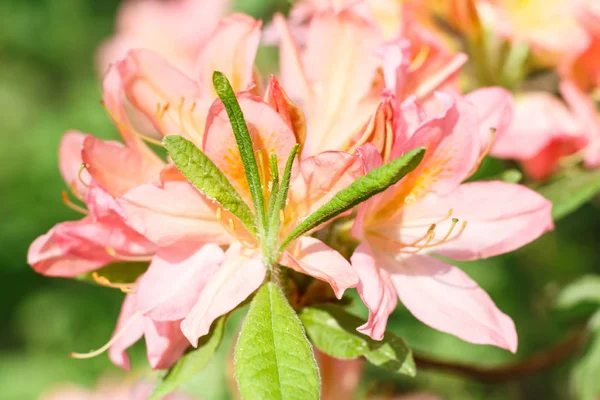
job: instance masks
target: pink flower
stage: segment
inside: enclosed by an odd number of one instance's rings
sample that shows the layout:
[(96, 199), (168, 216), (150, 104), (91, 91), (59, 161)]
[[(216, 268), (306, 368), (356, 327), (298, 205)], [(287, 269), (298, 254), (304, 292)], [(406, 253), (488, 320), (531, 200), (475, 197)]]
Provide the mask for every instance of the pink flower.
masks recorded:
[(582, 148), (587, 140), (581, 135), (580, 125), (567, 107), (557, 98), (546, 92), (528, 92), (516, 98), (515, 112), (512, 122), (504, 135), (498, 137), (492, 148), (491, 154), (497, 157), (512, 159), (520, 161), (526, 173), (532, 178), (542, 180), (550, 176), (556, 169), (561, 158), (574, 153)]
[[(182, 320), (181, 329), (190, 342), (195, 346), (199, 337), (207, 334), (213, 321), (235, 308), (262, 284), (267, 271), (263, 262), (257, 239), (247, 231), (237, 218), (210, 201), (188, 182), (180, 180), (165, 180), (159, 186), (151, 183), (134, 188), (120, 198), (119, 202), (128, 220), (136, 230), (160, 246), (159, 254), (172, 254), (161, 262), (155, 257), (147, 272), (140, 280), (137, 293), (138, 305), (142, 313), (156, 321)], [(290, 188), (288, 205), (281, 216), (283, 223), (281, 234), (287, 234), (304, 218), (363, 173), (360, 157), (339, 152), (326, 152), (296, 163)], [(248, 93), (241, 93), (238, 98), (258, 153), (265, 198), (269, 197), (269, 170), (268, 155), (274, 152), (278, 157), (278, 173), (282, 174), (287, 157), (297, 140), (288, 114), (281, 115), (272, 107), (261, 99)], [(304, 236), (288, 247), (279, 261), (283, 265), (330, 283), (339, 298), (347, 288), (357, 285), (357, 277), (350, 265), (342, 256), (317, 239)], [(216, 101), (210, 109), (201, 149), (215, 163), (245, 200), (250, 204), (250, 194), (239, 152), (228, 117), (220, 101)], [(204, 264), (188, 259), (177, 264), (172, 261), (185, 252), (193, 253), (196, 246), (206, 242), (229, 245), (218, 268), (215, 263)], [(284, 96), (272, 104), (285, 105)], [(290, 111), (284, 106), (281, 111)]]
[(103, 44), (98, 52), (98, 66), (100, 73), (104, 74), (110, 64), (122, 59), (132, 49), (142, 48), (154, 51), (185, 72), (191, 74), (195, 72), (195, 63), (199, 53), (220, 19), (230, 7), (230, 0), (170, 0), (166, 1), (154, 0), (127, 0), (121, 7), (117, 16), (117, 33)]
[[(304, 157), (330, 150), (339, 150), (352, 152), (364, 142), (377, 142), (381, 151), (391, 144), (391, 137), (386, 137), (384, 121), (389, 118), (390, 106), (382, 95), (389, 90), (401, 99), (414, 94), (423, 99), (437, 88), (451, 80), (466, 60), (464, 55), (453, 55), (437, 39), (414, 23), (406, 33), (408, 39), (400, 39), (385, 46), (381, 31), (374, 23), (352, 7), (341, 6), (331, 8), (327, 7), (320, 8), (311, 17), (303, 48), (293, 39), (292, 29), (281, 15), (275, 15), (274, 22), (281, 39), (280, 50), (281, 82), (293, 101), (304, 111), (307, 121), (307, 133), (303, 151)], [(394, 76), (394, 82), (388, 87), (382, 78), (385, 75)]]
[(219, 70), (227, 76), (235, 91), (250, 90), (257, 91), (254, 67), (254, 60), (259, 43), (261, 22), (242, 14), (233, 14), (219, 21), (216, 29), (207, 40), (199, 54), (193, 74), (189, 75), (173, 66), (159, 55), (149, 50), (134, 50), (129, 52), (125, 58), (112, 66), (108, 73), (116, 75), (121, 83), (119, 97), (124, 98), (134, 106), (153, 126), (161, 135), (180, 134), (193, 141), (198, 146), (202, 146), (204, 129), (209, 108), (217, 96), (212, 85), (212, 74), (214, 70)]
[(530, 45), (539, 62), (545, 65), (555, 66), (561, 63), (565, 57), (572, 57), (586, 47), (589, 39), (587, 34), (576, 17), (576, 1), (552, 0), (496, 0), (484, 2), (487, 19), (494, 24), (501, 35), (510, 39), (513, 43), (524, 42)]
[(600, 167), (600, 114), (593, 99), (588, 96), (572, 81), (566, 80), (561, 83), (560, 88), (561, 93), (570, 107), (582, 130), (582, 135), (586, 142), (585, 147), (581, 150), (583, 157), (585, 166), (592, 168)]
[[(454, 260), (471, 260), (493, 256), (514, 250), (535, 239), (553, 227), (550, 214), (551, 204), (535, 192), (519, 185), (495, 181), (463, 183), (476, 169), (482, 157), (482, 113), (467, 101), (444, 94), (436, 94), (439, 111), (430, 116), (417, 104), (406, 105), (403, 111), (415, 122), (398, 135), (408, 138), (394, 149), (392, 157), (419, 146), (426, 147), (425, 158), (416, 170), (385, 192), (361, 204), (352, 232), (361, 242), (350, 260), (360, 277), (358, 292), (370, 311), (368, 322), (358, 330), (376, 339), (382, 338), (389, 314), (395, 309), (398, 297), (417, 319), (434, 328), (473, 343), (492, 344), (515, 352), (517, 345), (517, 336), (512, 320), (498, 309), (488, 295), (460, 269), (428, 254), (434, 253)], [(379, 166), (381, 158), (371, 145), (360, 150), (369, 169)]]
[[(105, 143), (91, 136), (76, 132), (68, 132), (61, 142), (59, 154), (60, 169), (63, 177), (75, 196), (85, 203), (89, 211), (81, 206), (72, 206), (87, 215), (80, 220), (64, 222), (56, 225), (47, 233), (36, 239), (30, 247), (28, 254), (28, 262), (37, 272), (51, 276), (74, 277), (85, 272), (92, 271), (112, 262), (119, 261), (122, 257), (133, 258), (145, 257), (154, 252), (156, 248), (154, 244), (128, 226), (122, 217), (114, 199), (99, 183), (92, 179), (88, 171), (82, 168), (82, 150), (96, 151), (97, 146), (109, 148), (122, 155), (131, 151), (116, 143)], [(134, 165), (140, 160), (132, 155), (129, 173), (150, 173), (151, 169), (144, 169), (139, 165)], [(98, 175), (106, 178), (109, 171), (104, 171)], [(116, 185), (122, 184), (128, 178), (124, 177)], [(67, 204), (74, 204), (66, 197)]]

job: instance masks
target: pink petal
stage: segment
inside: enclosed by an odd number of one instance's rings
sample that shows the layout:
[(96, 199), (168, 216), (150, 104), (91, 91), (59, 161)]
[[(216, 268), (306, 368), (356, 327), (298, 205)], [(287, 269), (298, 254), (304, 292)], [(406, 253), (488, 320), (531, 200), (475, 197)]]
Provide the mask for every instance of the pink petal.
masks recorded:
[[(245, 93), (238, 95), (238, 100), (246, 121), (254, 147), (255, 152), (260, 151), (262, 155), (262, 165), (264, 165), (265, 179), (269, 180), (269, 154), (273, 153), (278, 156), (279, 176), (283, 175), (286, 161), (296, 141), (294, 134), (291, 129), (276, 111), (257, 97)], [(250, 203), (250, 195), (243, 165), (237, 144), (227, 113), (220, 101), (215, 101), (209, 113), (203, 147), (205, 154), (214, 162), (243, 197)]]
[(454, 335), (468, 342), (479, 344), (491, 344), (515, 352), (517, 348), (517, 335), (513, 321), (508, 316), (498, 309), (486, 292), (458, 268), (428, 256), (411, 256), (391, 271), (391, 278), (401, 301), (416, 318), (435, 329)]
[(224, 252), (216, 245), (212, 244), (202, 245), (196, 242), (182, 242), (167, 248), (161, 248), (153, 258), (148, 270), (139, 280), (137, 289), (138, 307), (141, 313), (156, 321), (170, 321), (183, 319), (188, 313), (196, 301), (201, 291), (219, 267), (224, 258)]
[(369, 310), (369, 317), (367, 322), (363, 325), (357, 328), (358, 331), (367, 335), (376, 340), (381, 340), (384, 335), (389, 315), (393, 312), (397, 304), (397, 297), (389, 275), (386, 271), (378, 266), (371, 249), (368, 244), (363, 242), (356, 249), (351, 258), (351, 262), (360, 279), (357, 288), (359, 294), (363, 302)]
[(161, 246), (167, 246), (179, 240), (194, 240), (201, 242), (229, 243), (231, 239), (217, 219), (216, 208), (195, 188), (188, 182), (168, 181), (161, 187), (150, 184), (141, 185), (124, 194), (118, 201), (130, 225), (143, 235)]
[(85, 140), (83, 144), (82, 157), (88, 171), (96, 183), (114, 197), (119, 197), (131, 188), (148, 182), (155, 178), (160, 172), (163, 167), (159, 164), (146, 162), (139, 153), (115, 142), (105, 142), (90, 135)]
[(151, 150), (137, 133), (130, 120), (127, 113), (124, 96), (124, 82), (118, 71), (117, 65), (112, 65), (106, 74), (103, 81), (103, 96), (102, 101), (127, 146), (133, 151), (137, 152), (144, 160), (148, 164), (161, 165), (163, 161)]
[(584, 153), (585, 158), (584, 162), (587, 167), (594, 168), (600, 166), (600, 115), (597, 110), (595, 103), (571, 81), (562, 81), (560, 88), (561, 93), (567, 102), (578, 121), (581, 125), (583, 130), (583, 136), (587, 139), (588, 143)]
[(514, 116), (512, 121), (504, 135), (498, 136), (492, 148), (492, 155), (502, 158), (507, 158), (519, 160), (527, 160), (537, 156), (555, 141), (572, 139), (576, 141), (579, 130), (578, 123), (563, 103), (556, 97), (546, 92), (530, 92), (516, 98)]
[(280, 14), (275, 14), (273, 18), (274, 25), (281, 37), (280, 50), (280, 74), (282, 84), (286, 89), (291, 98), (294, 102), (305, 101), (309, 96), (311, 90), (307, 79), (299, 52), (291, 33), (285, 17)]
[(84, 140), (89, 135), (76, 131), (69, 131), (64, 134), (59, 147), (59, 170), (68, 187), (74, 189), (81, 197), (85, 197), (87, 190), (86, 186), (91, 182), (89, 174), (86, 169), (80, 172), (83, 162), (81, 154)]
[(264, 98), (265, 103), (269, 104), (282, 118), (292, 130), (295, 136), (297, 142), (300, 146), (300, 153), (306, 136), (306, 123), (304, 114), (301, 109), (296, 106), (289, 98), (286, 93), (280, 85), (276, 77), (271, 76)]
[(200, 294), (196, 303), (188, 315), (181, 323), (181, 330), (192, 345), (196, 347), (198, 343), (198, 338), (205, 335), (209, 332), (211, 324), (219, 317), (228, 313), (240, 304), (249, 296), (263, 283), (266, 271), (259, 252), (245, 250), (239, 243), (233, 243), (227, 251), (225, 260), (217, 272), (213, 275)]
[(123, 369), (130, 370), (130, 360), (126, 350), (140, 339), (144, 333), (144, 318), (141, 314), (137, 312), (137, 302), (135, 294), (130, 294), (126, 296), (121, 309), (113, 335), (113, 338), (119, 335), (108, 351), (110, 360), (116, 365)]
[[(484, 181), (463, 184), (452, 194), (446, 197), (431, 196), (413, 208), (406, 208), (402, 223), (413, 226), (421, 224), (421, 228), (408, 228), (391, 236), (400, 239), (423, 236), (431, 223), (437, 222), (435, 230), (436, 236), (432, 243), (443, 238), (450, 229), (451, 224), (450, 211), (459, 221), (449, 238), (446, 242), (431, 248), (433, 252), (458, 260), (471, 260), (490, 257), (515, 250), (531, 242), (553, 228), (551, 213), (551, 203), (536, 192), (523, 186), (499, 181)], [(459, 236), (460, 226), (466, 221), (466, 227)], [(389, 232), (384, 228), (377, 231), (385, 235)]]
[(308, 237), (302, 237), (285, 252), (281, 260), (281, 264), (297, 271), (328, 282), (332, 287), (337, 297), (341, 299), (345, 290), (352, 287), (356, 287), (358, 283), (358, 277), (350, 264), (343, 256), (316, 238)]
[(236, 92), (248, 90), (253, 83), (254, 61), (260, 40), (260, 29), (262, 22), (240, 13), (234, 13), (222, 19), (213, 33), (201, 51), (197, 63), (199, 71), (199, 84), (203, 94), (210, 93), (213, 99), (217, 97), (212, 84), (212, 76), (214, 71), (219, 71), (225, 74)]
[(479, 115), (474, 106), (458, 97), (454, 97), (446, 94), (436, 93), (436, 97), (441, 111), (436, 115), (424, 121), (410, 138), (408, 142), (400, 143), (392, 152), (394, 158), (407, 151), (422, 146), (427, 149), (423, 160), (419, 165), (403, 182), (398, 188), (404, 193), (409, 186), (418, 196), (428, 192), (435, 192), (442, 195), (452, 192), (463, 181), (470, 176), (475, 166), (481, 151), (479, 128)]
[(485, 151), (492, 137), (491, 133), (491, 129), (495, 129), (494, 142), (500, 141), (511, 122), (513, 115), (513, 101), (511, 93), (505, 89), (498, 87), (488, 87), (476, 90), (463, 97), (475, 106), (479, 115), (479, 124), (481, 136), (481, 141), (482, 151)]
[(209, 97), (201, 98), (202, 94), (196, 83), (153, 52), (148, 50), (133, 50), (128, 54), (127, 58), (116, 65), (120, 75), (127, 98), (148, 118), (163, 136), (170, 134), (181, 134), (187, 137), (198, 145), (201, 141), (208, 106), (213, 99)]
[(60, 230), (60, 225), (57, 225), (47, 233), (39, 237), (30, 245), (27, 257), (27, 261), (36, 272), (49, 276), (73, 277), (86, 272), (92, 271), (106, 264), (109, 258), (105, 251), (101, 256), (95, 257), (88, 253), (83, 256), (72, 254), (71, 249), (73, 245), (62, 243), (57, 236), (57, 229)]
[(189, 346), (189, 342), (181, 332), (180, 321), (154, 321), (146, 316), (144, 319), (144, 332), (146, 343), (148, 360), (152, 369), (163, 369), (170, 368), (181, 356)]
[(360, 157), (343, 152), (329, 151), (302, 160), (296, 170), (291, 182), (289, 196), (289, 202), (285, 212), (285, 221), (287, 229), (293, 226), (301, 219), (309, 215), (332, 198), (335, 194), (349, 185), (364, 174), (364, 168)]

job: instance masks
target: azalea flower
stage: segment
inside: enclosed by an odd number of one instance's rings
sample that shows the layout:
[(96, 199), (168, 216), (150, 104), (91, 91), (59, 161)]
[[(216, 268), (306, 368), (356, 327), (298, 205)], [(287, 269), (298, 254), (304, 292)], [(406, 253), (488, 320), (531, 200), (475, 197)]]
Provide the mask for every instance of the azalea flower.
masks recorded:
[[(118, 200), (128, 220), (141, 233), (159, 245), (162, 252), (173, 254), (162, 263), (152, 262), (148, 270), (140, 280), (137, 290), (138, 305), (143, 314), (157, 321), (169, 321), (182, 319), (181, 329), (191, 343), (196, 346), (199, 337), (207, 334), (213, 321), (235, 308), (262, 284), (267, 272), (258, 237), (247, 229), (236, 217), (208, 199), (185, 179), (165, 180), (162, 185), (146, 184), (134, 188)], [(282, 226), (280, 236), (289, 233), (300, 221), (326, 202), (338, 191), (347, 186), (364, 173), (360, 157), (340, 152), (327, 152), (294, 163), (287, 206), (280, 216)], [(287, 158), (296, 143), (296, 137), (291, 127), (277, 111), (260, 98), (247, 93), (240, 93), (238, 99), (250, 131), (258, 158), (264, 194), (268, 200), (271, 173), (267, 155), (276, 153), (278, 173), (282, 176)], [(341, 297), (345, 289), (356, 286), (358, 280), (349, 263), (338, 253), (316, 238), (302, 237), (290, 245), (275, 262), (330, 283), (337, 296)], [(229, 120), (221, 102), (217, 101), (210, 109), (202, 150), (223, 173), (246, 202), (250, 200), (250, 193), (239, 152)], [(199, 262), (175, 263), (182, 251), (179, 247), (183, 242), (191, 253), (195, 243), (200, 244), (205, 242), (228, 244), (222, 264), (211, 271)]]
[(587, 45), (582, 47), (580, 52), (572, 56), (565, 59), (564, 63), (560, 65), (559, 72), (566, 78), (575, 82), (582, 90), (586, 91), (596, 87), (600, 87), (600, 6), (597, 1), (589, 0), (578, 0), (573, 2), (575, 9), (575, 15), (578, 21), (588, 35)]
[[(153, 51), (144, 49), (131, 50), (124, 59), (114, 64), (111, 68), (122, 82), (119, 96), (132, 104), (135, 110), (144, 115), (161, 135), (180, 134), (201, 146), (209, 108), (217, 96), (212, 85), (212, 74), (214, 70), (222, 71), (232, 83), (234, 90), (239, 91), (251, 90), (255, 93), (260, 93), (259, 82), (255, 75), (254, 62), (260, 39), (260, 30), (261, 22), (243, 14), (233, 14), (220, 20), (214, 32), (207, 40), (198, 57), (192, 75), (179, 69)], [(152, 138), (145, 139), (152, 142)]]
[(293, 101), (305, 112), (307, 123), (307, 135), (302, 155), (306, 157), (328, 150), (354, 151), (365, 142), (379, 142), (378, 147), (383, 147), (392, 140), (379, 137), (372, 131), (378, 123), (382, 129), (391, 112), (389, 103), (385, 98), (386, 86), (383, 76), (386, 72), (389, 57), (393, 58), (401, 69), (402, 79), (394, 89), (394, 93), (400, 100), (414, 94), (421, 99), (427, 98), (433, 91), (453, 80), (466, 59), (464, 55), (451, 53), (435, 37), (416, 27), (407, 31), (406, 36), (385, 45), (380, 29), (353, 8), (343, 7), (338, 9), (324, 8), (312, 16), (306, 35), (306, 43), (302, 46), (294, 40), (293, 29), (281, 15), (274, 16), (274, 24), (280, 35), (280, 47), (281, 83)]
[(596, 104), (592, 98), (584, 93), (573, 81), (566, 80), (561, 82), (560, 89), (562, 96), (565, 98), (582, 129), (582, 135), (585, 139), (586, 143), (580, 154), (583, 156), (584, 165), (590, 168), (595, 168), (600, 166), (600, 114), (597, 109)]
[(491, 154), (495, 157), (519, 160), (526, 174), (535, 179), (542, 180), (547, 178), (556, 171), (561, 159), (576, 152), (585, 146), (586, 140), (582, 133), (580, 125), (574, 116), (564, 103), (556, 97), (546, 92), (527, 92), (516, 97), (514, 117), (509, 127), (504, 135), (498, 137), (491, 150)]
[(117, 17), (116, 26), (117, 32), (100, 47), (97, 55), (99, 72), (104, 74), (111, 63), (121, 60), (131, 49), (142, 48), (151, 50), (159, 54), (178, 68), (190, 74), (195, 72), (196, 60), (206, 41), (214, 31), (220, 18), (224, 16), (231, 6), (231, 0), (170, 0), (166, 1), (156, 0), (128, 0), (121, 5)]
[(579, 53), (587, 47), (588, 35), (578, 20), (576, 14), (578, 1), (552, 0), (495, 0), (493, 1), (480, 1), (484, 19), (494, 26), (499, 34), (509, 39), (514, 43), (523, 42), (529, 45), (535, 54), (537, 61), (543, 65), (557, 66), (565, 59)]
[[(482, 146), (482, 114), (466, 100), (441, 93), (435, 95), (439, 103), (437, 113), (429, 114), (418, 104), (405, 104), (402, 111), (415, 122), (397, 134), (407, 138), (393, 149), (392, 158), (416, 146), (425, 146), (426, 155), (419, 167), (393, 187), (361, 204), (352, 230), (353, 234), (361, 242), (350, 260), (360, 277), (358, 292), (369, 310), (369, 320), (357, 329), (379, 341), (383, 336), (388, 316), (395, 309), (398, 298), (417, 319), (434, 328), (473, 343), (492, 344), (515, 352), (517, 345), (517, 335), (512, 320), (496, 307), (488, 295), (460, 269), (431, 255), (434, 254), (456, 260), (472, 260), (494, 256), (514, 250), (535, 239), (553, 227), (550, 211), (552, 204), (535, 192), (519, 185), (494, 181), (463, 183), (476, 169), (487, 146)], [(360, 150), (369, 170), (381, 164), (381, 157), (371, 145)]]

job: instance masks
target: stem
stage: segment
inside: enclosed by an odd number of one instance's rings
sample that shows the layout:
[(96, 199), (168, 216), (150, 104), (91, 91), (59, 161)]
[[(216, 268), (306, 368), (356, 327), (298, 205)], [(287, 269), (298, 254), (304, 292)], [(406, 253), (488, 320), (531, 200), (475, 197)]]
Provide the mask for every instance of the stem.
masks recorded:
[(427, 369), (440, 370), (458, 375), (474, 380), (490, 383), (499, 383), (519, 379), (536, 374), (553, 367), (561, 363), (583, 347), (587, 340), (589, 335), (585, 328), (580, 328), (570, 333), (567, 337), (545, 350), (534, 354), (525, 360), (509, 363), (505, 365), (493, 367), (483, 367), (434, 359), (422, 354), (415, 354), (414, 357), (418, 368)]

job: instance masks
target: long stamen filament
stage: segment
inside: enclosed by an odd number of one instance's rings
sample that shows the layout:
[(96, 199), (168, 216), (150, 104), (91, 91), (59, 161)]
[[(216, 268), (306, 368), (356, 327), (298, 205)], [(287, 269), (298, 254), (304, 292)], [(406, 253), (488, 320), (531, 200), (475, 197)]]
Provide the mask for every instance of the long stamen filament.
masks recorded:
[(476, 173), (484, 159), (489, 153), (492, 147), (494, 140), (497, 129), (492, 127), (491, 129), (490, 127), (490, 137), (488, 142), (484, 150), (480, 155), (477, 160), (472, 170), (469, 172), (468, 177), (469, 178), (474, 174)]
[(89, 211), (83, 207), (76, 204), (71, 201), (67, 192), (63, 190), (61, 193), (61, 198), (62, 196), (63, 203), (73, 210), (77, 212), (81, 213), (85, 215), (89, 215)]
[(103, 353), (109, 349), (133, 324), (141, 315), (140, 313), (136, 313), (132, 315), (123, 328), (118, 332), (104, 345), (100, 348), (96, 350), (86, 353), (78, 353), (74, 352), (70, 353), (70, 358), (83, 359), (87, 359), (95, 357)]
[(82, 173), (87, 167), (83, 162), (82, 165), (80, 167), (77, 175), (78, 179), (82, 185), (83, 185), (87, 188), (89, 188), (90, 185), (84, 181), (81, 175)]
[(132, 293), (134, 288), (137, 287), (135, 283), (120, 284), (111, 282), (108, 278), (101, 276), (96, 272), (92, 272), (92, 277), (96, 283), (102, 286), (110, 288), (118, 289), (125, 293)]
[(151, 261), (152, 259), (152, 255), (134, 256), (124, 255), (117, 252), (114, 248), (108, 246), (104, 248), (106, 250), (108, 254), (117, 259), (125, 261), (138, 262)]

